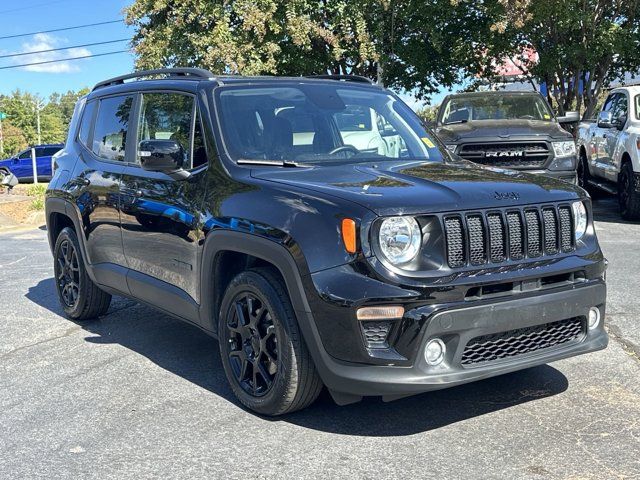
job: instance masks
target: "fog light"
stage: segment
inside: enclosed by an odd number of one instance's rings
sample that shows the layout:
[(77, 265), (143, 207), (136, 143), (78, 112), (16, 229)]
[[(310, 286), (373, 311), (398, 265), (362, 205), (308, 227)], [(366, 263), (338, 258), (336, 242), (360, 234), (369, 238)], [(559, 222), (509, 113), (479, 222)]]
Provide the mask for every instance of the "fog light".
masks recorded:
[(600, 310), (596, 307), (591, 307), (589, 311), (588, 318), (588, 325), (589, 329), (594, 329), (598, 326), (600, 322), (601, 316)]
[(434, 366), (439, 364), (443, 361), (445, 356), (446, 348), (445, 344), (439, 339), (431, 339), (426, 345), (424, 353), (427, 364)]

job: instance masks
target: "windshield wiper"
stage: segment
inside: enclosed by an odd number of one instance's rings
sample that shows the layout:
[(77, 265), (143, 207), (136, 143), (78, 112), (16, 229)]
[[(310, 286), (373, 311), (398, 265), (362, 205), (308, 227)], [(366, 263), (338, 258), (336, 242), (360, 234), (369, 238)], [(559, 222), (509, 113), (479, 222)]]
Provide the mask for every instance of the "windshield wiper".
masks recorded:
[(236, 163), (241, 164), (254, 165), (277, 166), (288, 167), (299, 167), (301, 164), (288, 160), (277, 160), (255, 159), (238, 159)]
[(458, 120), (446, 122), (445, 121), (444, 125), (457, 124), (467, 123), (469, 121), (465, 119), (461, 120)]

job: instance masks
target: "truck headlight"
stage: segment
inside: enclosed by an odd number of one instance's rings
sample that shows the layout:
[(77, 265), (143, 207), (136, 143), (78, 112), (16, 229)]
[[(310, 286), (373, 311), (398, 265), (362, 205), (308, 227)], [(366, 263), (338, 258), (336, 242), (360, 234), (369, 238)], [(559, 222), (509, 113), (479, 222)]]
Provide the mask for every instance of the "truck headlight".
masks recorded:
[(582, 201), (577, 201), (572, 204), (573, 216), (574, 229), (575, 241), (579, 240), (586, 232), (588, 218), (586, 208)]
[(576, 155), (576, 149), (574, 141), (562, 141), (560, 142), (552, 142), (554, 152), (554, 156), (557, 158), (567, 157)]
[(379, 243), (382, 253), (392, 264), (397, 265), (407, 263), (416, 257), (419, 251), (422, 240), (421, 231), (417, 221), (412, 217), (399, 217), (388, 217), (380, 224), (379, 235)]

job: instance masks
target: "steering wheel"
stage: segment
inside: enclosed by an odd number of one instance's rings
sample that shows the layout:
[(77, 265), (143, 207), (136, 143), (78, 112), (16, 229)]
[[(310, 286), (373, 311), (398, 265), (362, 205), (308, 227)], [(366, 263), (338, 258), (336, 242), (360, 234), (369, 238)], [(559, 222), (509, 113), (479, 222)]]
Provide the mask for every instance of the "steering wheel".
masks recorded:
[(327, 154), (332, 155), (343, 152), (350, 152), (354, 154), (355, 155), (359, 154), (360, 152), (357, 148), (351, 145), (343, 145), (335, 148), (329, 152)]

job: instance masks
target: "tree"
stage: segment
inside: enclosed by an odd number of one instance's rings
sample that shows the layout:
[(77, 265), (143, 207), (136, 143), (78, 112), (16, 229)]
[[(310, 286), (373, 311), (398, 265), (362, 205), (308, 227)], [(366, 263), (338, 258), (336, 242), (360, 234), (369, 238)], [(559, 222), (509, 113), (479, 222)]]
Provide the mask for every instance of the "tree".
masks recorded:
[(381, 80), (388, 86), (408, 90), (421, 98), (476, 72), (488, 61), (478, 46), (489, 31), (493, 19), (474, 3), (455, 0), (177, 0), (170, 1), (136, 0), (125, 12), (127, 22), (136, 29), (133, 42), (137, 68), (153, 68), (171, 66), (198, 66), (206, 68), (217, 74), (276, 74), (280, 75), (355, 74)]
[(9, 119), (4, 119), (2, 123), (3, 147), (4, 155), (0, 158), (4, 158), (12, 155), (27, 147), (27, 141), (21, 130), (13, 125)]
[(496, 0), (485, 12), (494, 19), (488, 51), (492, 57), (517, 56), (526, 48), (534, 48), (540, 58), (536, 64), (522, 57), (527, 74), (548, 84), (549, 100), (561, 114), (570, 109), (583, 110), (583, 118), (590, 118), (593, 114), (602, 91), (615, 79), (623, 78), (625, 73), (636, 74), (640, 69), (640, 57), (637, 53), (640, 42), (640, 3), (636, 0)]
[(125, 10), (127, 22), (137, 29), (132, 43), (137, 56), (136, 67), (149, 68), (180, 65), (205, 67), (217, 74), (235, 74), (256, 75), (261, 74), (306, 75), (331, 72), (361, 74), (375, 76), (379, 56), (368, 28), (368, 16), (379, 13), (384, 2), (380, 0), (186, 0), (163, 1), (149, 0), (137, 0)]

